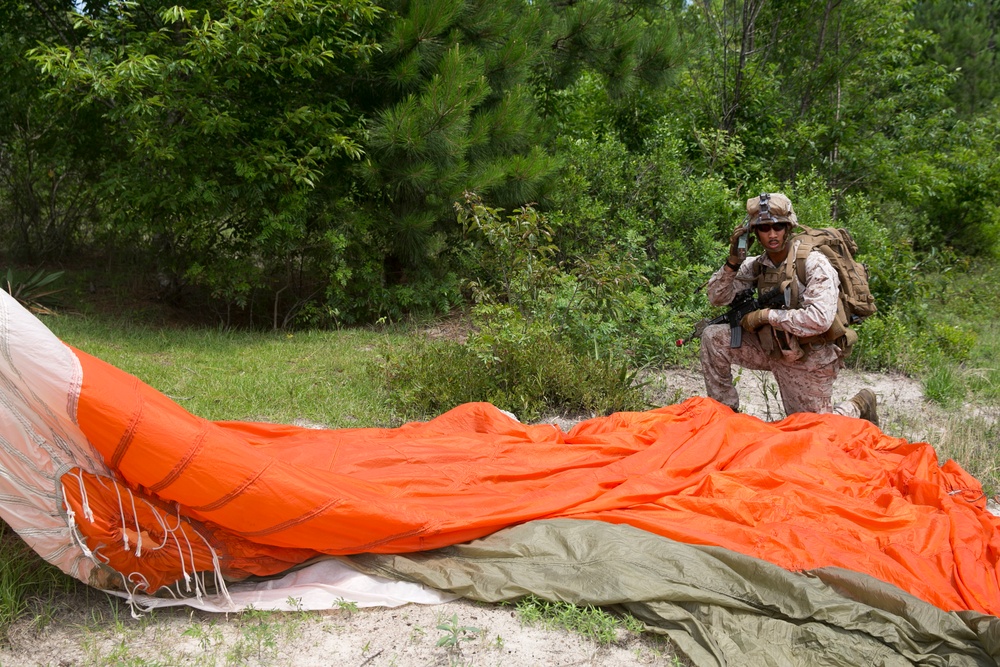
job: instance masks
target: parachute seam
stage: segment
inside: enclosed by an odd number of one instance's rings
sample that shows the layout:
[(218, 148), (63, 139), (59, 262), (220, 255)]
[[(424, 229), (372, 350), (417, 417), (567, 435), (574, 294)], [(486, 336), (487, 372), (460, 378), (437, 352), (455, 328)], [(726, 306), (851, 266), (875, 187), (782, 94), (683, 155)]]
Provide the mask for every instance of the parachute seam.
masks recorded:
[[(136, 428), (142, 416), (145, 404), (138, 392), (139, 399), (137, 408), (133, 414), (125, 431), (116, 448), (111, 461), (111, 467), (116, 469), (119, 468), (120, 463), (132, 442)], [(137, 377), (132, 385), (136, 385), (139, 382)]]
[(188, 453), (184, 458), (177, 463), (174, 467), (165, 477), (155, 484), (149, 487), (152, 492), (158, 492), (172, 484), (189, 465), (192, 460), (201, 450), (203, 446), (204, 440), (208, 433), (208, 429), (207, 424), (205, 424)]
[(265, 473), (271, 466), (275, 462), (269, 460), (259, 471), (247, 479), (237, 487), (214, 502), (205, 505), (195, 506), (191, 506), (192, 511), (205, 512), (216, 511), (230, 502), (243, 493)]

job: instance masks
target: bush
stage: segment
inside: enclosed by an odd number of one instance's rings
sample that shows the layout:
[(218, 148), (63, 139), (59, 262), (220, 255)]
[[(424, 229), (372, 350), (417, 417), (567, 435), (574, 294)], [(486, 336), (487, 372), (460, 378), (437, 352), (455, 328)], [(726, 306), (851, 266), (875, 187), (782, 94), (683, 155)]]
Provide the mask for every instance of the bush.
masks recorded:
[(609, 414), (616, 411), (644, 409), (648, 407), (628, 365), (616, 362), (611, 356), (586, 356), (575, 352), (553, 335), (551, 328), (524, 323), (511, 309), (474, 335), (466, 343), (421, 341), (409, 347), (387, 350), (379, 374), (387, 389), (396, 410), (407, 419), (428, 418), (466, 402), (485, 401), (515, 414), (520, 420), (533, 421), (553, 412), (565, 414)]
[(425, 343), (410, 349), (389, 351), (384, 366), (386, 383), (399, 411), (409, 416), (427, 416), (469, 401), (487, 401), (531, 421), (547, 412), (602, 413), (644, 407), (631, 362), (621, 344), (629, 338), (622, 334), (631, 318), (631, 295), (642, 281), (627, 253), (612, 252), (612, 248), (562, 261), (546, 216), (526, 206), (505, 217), (500, 210), (486, 206), (477, 196), (468, 192), (464, 202), (456, 205), (458, 217), (468, 236), (463, 255), (468, 267), (479, 267), (466, 286), (476, 304), (472, 310), (473, 333), (465, 343)]

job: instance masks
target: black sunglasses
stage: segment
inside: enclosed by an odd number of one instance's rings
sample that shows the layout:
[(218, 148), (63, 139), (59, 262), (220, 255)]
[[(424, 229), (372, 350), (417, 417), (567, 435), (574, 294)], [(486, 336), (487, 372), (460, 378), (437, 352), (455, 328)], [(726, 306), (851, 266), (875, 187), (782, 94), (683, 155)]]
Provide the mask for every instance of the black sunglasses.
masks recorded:
[(780, 222), (775, 223), (769, 223), (759, 224), (754, 226), (755, 231), (770, 232), (772, 229), (776, 231), (783, 231), (789, 227), (788, 223)]

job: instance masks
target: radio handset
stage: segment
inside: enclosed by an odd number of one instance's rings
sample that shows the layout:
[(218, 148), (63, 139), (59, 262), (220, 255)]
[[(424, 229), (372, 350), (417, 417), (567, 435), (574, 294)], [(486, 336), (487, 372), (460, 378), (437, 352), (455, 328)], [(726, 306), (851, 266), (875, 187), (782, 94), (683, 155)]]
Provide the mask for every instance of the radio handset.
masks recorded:
[(746, 260), (749, 236), (749, 227), (739, 238), (737, 245), (737, 252), (740, 262)]

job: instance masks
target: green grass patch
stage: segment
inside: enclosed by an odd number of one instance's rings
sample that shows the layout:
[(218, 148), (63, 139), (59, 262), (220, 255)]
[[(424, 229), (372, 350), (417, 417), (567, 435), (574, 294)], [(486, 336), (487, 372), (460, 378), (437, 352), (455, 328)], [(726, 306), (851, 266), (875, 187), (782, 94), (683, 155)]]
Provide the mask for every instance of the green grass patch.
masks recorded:
[(920, 374), (926, 396), (946, 407), (960, 408), (967, 404), (974, 406), (990, 406), (1000, 403), (1000, 299), (996, 287), (1000, 282), (1000, 268), (990, 263), (968, 267), (960, 267), (931, 281), (940, 288), (923, 310), (925, 324), (921, 334), (930, 351), (927, 364)]
[(213, 420), (267, 421), (290, 424), (299, 419), (336, 428), (398, 425), (382, 387), (372, 384), (366, 371), (382, 347), (402, 340), (401, 334), (366, 330), (283, 332), (254, 332), (204, 328), (157, 327), (121, 319), (86, 316), (64, 315), (44, 318), (45, 324), (65, 342), (140, 378), (196, 415)]
[(11, 623), (25, 615), (31, 615), (39, 627), (44, 627), (51, 615), (53, 597), (61, 592), (67, 592), (76, 588), (77, 582), (64, 574), (57, 568), (45, 562), (4, 522), (0, 520), (0, 633), (4, 633)]
[(644, 631), (643, 623), (631, 615), (618, 616), (598, 607), (590, 606), (580, 606), (566, 602), (552, 602), (530, 594), (516, 602), (516, 611), (522, 623), (530, 625), (540, 625), (547, 628), (561, 628), (588, 637), (601, 645), (608, 645), (620, 640), (621, 636), (630, 633), (639, 634)]

